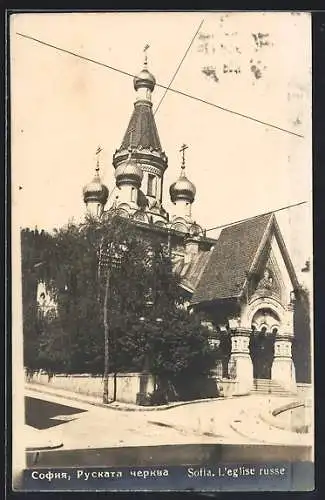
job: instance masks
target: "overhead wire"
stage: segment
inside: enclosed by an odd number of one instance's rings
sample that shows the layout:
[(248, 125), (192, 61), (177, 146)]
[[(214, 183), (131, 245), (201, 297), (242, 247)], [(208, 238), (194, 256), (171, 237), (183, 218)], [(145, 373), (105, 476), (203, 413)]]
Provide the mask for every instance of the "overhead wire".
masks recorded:
[(226, 227), (230, 227), (230, 226), (251, 220), (255, 218), (265, 216), (263, 215), (268, 215), (299, 206), (310, 202), (306, 201), (308, 200), (304, 201), (303, 201), (292, 204), (265, 212), (249, 217), (220, 225), (216, 226), (213, 227), (205, 230), (205, 232), (207, 232), (219, 229)]
[[(300, 138), (304, 138), (303, 135), (276, 125), (256, 118), (213, 103), (206, 100), (171, 87), (174, 80), (190, 49), (205, 19), (203, 19), (191, 40), (187, 48), (185, 53), (178, 66), (168, 85), (166, 86), (156, 82), (156, 86), (165, 89), (165, 91), (153, 114), (155, 116), (163, 101), (168, 91), (172, 92), (197, 101), (244, 118), (266, 126), (292, 135)], [(106, 68), (132, 78), (136, 77), (136, 75), (107, 64), (74, 52), (25, 34), (18, 32), (16, 34), (22, 37), (36, 42), (43, 45), (54, 49), (80, 59)], [(307, 203), (307, 200), (289, 205), (253, 216), (228, 223), (212, 227), (205, 230), (205, 232), (208, 232), (226, 227), (252, 219), (256, 217), (278, 212)], [(110, 199), (116, 187), (115, 185), (109, 197)], [(142, 136), (141, 136), (138, 143), (140, 143)]]
[[(197, 101), (221, 110), (266, 126), (289, 134), (300, 138), (304, 138), (304, 135), (298, 133), (271, 123), (231, 109), (206, 100), (204, 99), (171, 87), (166, 86), (157, 82), (156, 81), (156, 86), (169, 90), (169, 91)], [(28, 35), (18, 32), (15, 33), (22, 37), (36, 42), (43, 45), (78, 58), (85, 61), (107, 68), (111, 70), (125, 75), (134, 78), (136, 75), (96, 60), (57, 46)]]
[[(175, 79), (194, 41), (204, 22), (203, 18), (198, 27), (190, 41), (183, 56), (176, 69), (168, 85), (165, 89), (165, 91), (153, 113), (153, 117), (155, 117), (171, 85)], [(142, 139), (144, 134), (144, 130), (142, 130), (137, 145), (134, 149), (137, 150), (141, 144)], [(124, 166), (123, 173), (131, 161), (132, 152), (128, 157)], [(108, 202), (112, 196), (116, 189), (116, 184), (115, 184), (110, 194), (109, 193)], [(130, 149), (132, 149), (132, 132), (131, 130), (130, 143)]]

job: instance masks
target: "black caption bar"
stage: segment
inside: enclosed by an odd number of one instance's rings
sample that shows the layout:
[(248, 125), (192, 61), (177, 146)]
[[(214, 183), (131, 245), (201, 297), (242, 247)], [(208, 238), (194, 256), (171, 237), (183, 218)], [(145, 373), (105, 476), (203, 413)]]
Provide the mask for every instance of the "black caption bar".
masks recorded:
[(22, 474), (20, 485), (14, 489), (22, 491), (66, 491), (99, 490), (118, 491), (129, 490), (140, 491), (144, 490), (159, 491), (181, 491), (185, 490), (208, 491), (312, 491), (314, 487), (314, 464), (310, 462), (297, 462), (295, 463), (264, 463), (246, 464), (228, 463), (205, 466), (190, 465), (186, 466), (123, 467), (91, 468), (41, 468), (25, 469)]

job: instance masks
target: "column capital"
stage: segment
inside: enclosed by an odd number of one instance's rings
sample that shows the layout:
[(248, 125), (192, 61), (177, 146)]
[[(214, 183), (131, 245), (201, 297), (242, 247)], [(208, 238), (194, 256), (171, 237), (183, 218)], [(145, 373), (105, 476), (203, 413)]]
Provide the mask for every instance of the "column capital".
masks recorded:
[(239, 336), (249, 337), (251, 336), (252, 330), (247, 328), (239, 327), (238, 328), (231, 330), (231, 335), (232, 337), (236, 336), (241, 337)]
[(292, 341), (294, 336), (293, 332), (279, 332), (276, 334), (275, 341)]

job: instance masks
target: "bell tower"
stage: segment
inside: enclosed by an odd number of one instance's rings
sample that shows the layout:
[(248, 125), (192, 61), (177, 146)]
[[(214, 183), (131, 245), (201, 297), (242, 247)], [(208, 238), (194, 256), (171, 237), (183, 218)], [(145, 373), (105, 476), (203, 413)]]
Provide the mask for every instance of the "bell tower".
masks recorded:
[(134, 104), (134, 109), (120, 147), (113, 155), (113, 165), (116, 171), (123, 172), (122, 165), (128, 165), (129, 151), (132, 150), (132, 159), (140, 168), (142, 172), (141, 185), (139, 188), (139, 198), (145, 206), (146, 211), (153, 222), (160, 221), (168, 221), (168, 215), (162, 206), (163, 184), (163, 176), (168, 164), (167, 156), (162, 149), (152, 109), (152, 94), (156, 84), (156, 80), (154, 76), (148, 69), (148, 62), (147, 51), (149, 47), (147, 44), (144, 49), (145, 56), (142, 70), (134, 77), (133, 84), (136, 94), (136, 98)]

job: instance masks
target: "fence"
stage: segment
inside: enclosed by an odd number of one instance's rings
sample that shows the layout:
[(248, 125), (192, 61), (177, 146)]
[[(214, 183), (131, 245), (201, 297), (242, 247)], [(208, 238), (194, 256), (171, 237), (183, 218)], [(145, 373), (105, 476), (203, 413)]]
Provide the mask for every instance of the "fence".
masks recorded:
[[(26, 373), (26, 381), (29, 383), (35, 383), (50, 387), (95, 397), (101, 400), (103, 395), (103, 376), (95, 376), (88, 374), (75, 374), (71, 375), (63, 374), (57, 374), (50, 376), (42, 372), (37, 372), (32, 375)], [(154, 381), (152, 376), (140, 373), (118, 373), (115, 377), (111, 374), (108, 380), (108, 386), (109, 398), (113, 400), (114, 392), (114, 377), (116, 382), (116, 401), (127, 403), (136, 403), (138, 394), (141, 393), (151, 393), (154, 389)]]

